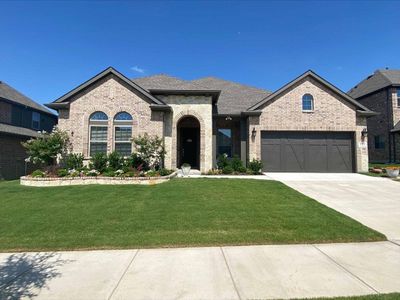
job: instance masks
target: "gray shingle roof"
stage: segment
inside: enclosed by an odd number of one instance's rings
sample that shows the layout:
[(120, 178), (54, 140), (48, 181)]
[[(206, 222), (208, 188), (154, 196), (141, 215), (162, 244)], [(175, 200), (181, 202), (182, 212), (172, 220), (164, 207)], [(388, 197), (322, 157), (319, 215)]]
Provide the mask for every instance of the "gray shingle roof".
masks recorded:
[(147, 90), (153, 90), (157, 89), (162, 90), (202, 90), (205, 88), (189, 81), (184, 80), (164, 74), (159, 74), (151, 76), (131, 79), (134, 82)]
[(393, 85), (400, 85), (400, 70), (377, 70), (373, 74), (369, 76), (354, 87), (347, 93), (351, 96), (356, 99), (388, 86)]
[(18, 135), (31, 137), (35, 137), (39, 136), (39, 133), (37, 131), (27, 128), (14, 126), (12, 125), (0, 123), (0, 132), (5, 133)]
[(190, 81), (184, 80), (164, 74), (161, 74), (153, 76), (131, 79), (137, 84), (148, 90), (164, 89), (177, 90), (220, 90), (221, 92), (217, 104), (217, 110), (218, 114), (239, 114), (243, 111), (247, 110), (247, 108), (261, 100), (270, 94), (271, 92), (253, 87), (213, 77), (206, 77)]
[(208, 88), (222, 90), (217, 104), (217, 110), (218, 114), (239, 114), (266, 97), (272, 93), (266, 90), (249, 86), (243, 84), (237, 83), (214, 77), (206, 77), (191, 81)]
[(52, 112), (43, 106), (39, 104), (34, 101), (13, 88), (4, 82), (0, 80), (0, 98), (3, 98), (17, 103), (22, 105), (27, 106), (46, 113), (54, 115)]

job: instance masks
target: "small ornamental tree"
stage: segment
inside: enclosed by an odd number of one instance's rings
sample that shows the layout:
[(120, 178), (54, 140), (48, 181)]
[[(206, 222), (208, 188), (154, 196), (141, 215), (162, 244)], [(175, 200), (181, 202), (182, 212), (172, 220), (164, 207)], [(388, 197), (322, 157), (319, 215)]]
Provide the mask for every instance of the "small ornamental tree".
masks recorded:
[(162, 139), (157, 136), (149, 136), (146, 132), (144, 135), (140, 135), (132, 139), (134, 143), (135, 151), (138, 157), (140, 157), (150, 169), (155, 170), (161, 168), (164, 160), (165, 154), (165, 149), (164, 144)]
[(58, 160), (65, 156), (70, 148), (70, 143), (68, 133), (59, 129), (55, 126), (51, 133), (44, 132), (44, 131), (40, 133), (39, 137), (33, 138), (27, 141), (22, 143), (23, 146), (26, 150), (29, 156), (26, 161), (31, 162), (35, 164), (42, 164), (46, 166), (51, 166), (56, 165)]

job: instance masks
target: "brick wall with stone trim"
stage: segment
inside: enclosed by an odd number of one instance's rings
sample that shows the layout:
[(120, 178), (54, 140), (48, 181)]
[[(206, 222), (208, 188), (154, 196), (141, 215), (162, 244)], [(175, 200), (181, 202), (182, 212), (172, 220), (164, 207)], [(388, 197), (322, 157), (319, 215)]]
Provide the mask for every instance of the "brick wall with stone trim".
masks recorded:
[[(367, 138), (361, 139), (361, 131), (366, 128), (366, 118), (356, 116), (356, 108), (351, 104), (327, 88), (311, 78), (306, 78), (293, 86), (261, 108), (262, 112), (261, 116), (249, 116), (248, 121), (249, 151), (249, 159), (257, 158), (261, 159), (261, 131), (267, 130), (276, 131), (346, 131), (355, 133), (355, 153), (356, 171), (360, 172), (368, 170), (368, 157)], [(314, 99), (314, 112), (302, 112), (302, 96), (307, 93), (311, 94)], [(256, 131), (255, 137), (252, 136), (253, 127)]]
[(165, 161), (165, 165), (167, 168), (174, 169), (181, 167), (177, 165), (177, 126), (180, 119), (186, 116), (193, 116), (199, 121), (200, 125), (200, 172), (206, 172), (212, 168), (212, 98), (208, 96), (194, 96), (171, 95), (167, 96), (158, 96), (173, 109), (173, 110), (165, 115), (165, 122), (164, 137), (166, 152)]
[[(400, 89), (398, 88), (393, 87), (395, 88), (391, 88), (391, 100), (393, 116), (393, 128), (399, 121), (400, 123), (400, 108), (399, 104), (400, 99), (398, 99), (397, 93), (397, 89)], [(400, 162), (400, 133), (395, 133), (394, 140), (395, 145), (394, 145), (393, 149), (395, 149), (396, 153), (396, 154), (392, 157), (395, 158), (397, 162)]]
[(79, 153), (83, 153), (86, 158), (89, 156), (89, 118), (92, 113), (98, 111), (102, 111), (108, 115), (107, 153), (113, 151), (114, 146), (113, 139), (114, 131), (113, 118), (118, 112), (125, 111), (131, 114), (133, 118), (133, 125), (132, 132), (133, 136), (142, 135), (146, 133), (163, 137), (163, 112), (155, 111), (151, 110), (148, 102), (137, 92), (131, 87), (113, 75), (109, 75), (72, 98), (69, 109), (60, 110), (59, 115), (59, 127), (69, 132), (73, 148), (73, 152)]

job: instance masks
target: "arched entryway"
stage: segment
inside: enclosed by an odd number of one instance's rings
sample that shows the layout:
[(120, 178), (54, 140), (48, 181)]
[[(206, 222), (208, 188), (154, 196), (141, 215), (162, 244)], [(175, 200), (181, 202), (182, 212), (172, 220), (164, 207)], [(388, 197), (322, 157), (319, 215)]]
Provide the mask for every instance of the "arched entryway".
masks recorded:
[(200, 169), (200, 123), (195, 117), (191, 116), (185, 116), (180, 119), (177, 125), (177, 167), (180, 168), (182, 164), (187, 163), (191, 165), (192, 169)]

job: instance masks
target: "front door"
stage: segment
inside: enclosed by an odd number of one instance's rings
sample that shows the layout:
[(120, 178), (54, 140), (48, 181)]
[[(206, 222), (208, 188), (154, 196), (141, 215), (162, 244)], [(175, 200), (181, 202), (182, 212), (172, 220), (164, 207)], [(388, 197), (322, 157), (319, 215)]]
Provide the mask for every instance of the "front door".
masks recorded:
[(192, 168), (199, 168), (199, 158), (198, 160), (199, 152), (199, 128), (180, 128), (180, 144), (181, 144), (180, 166), (185, 163), (190, 164)]

